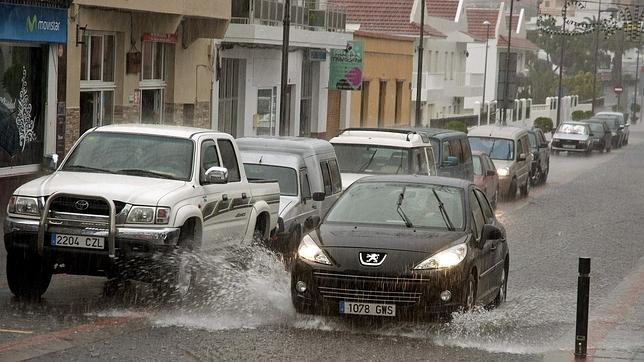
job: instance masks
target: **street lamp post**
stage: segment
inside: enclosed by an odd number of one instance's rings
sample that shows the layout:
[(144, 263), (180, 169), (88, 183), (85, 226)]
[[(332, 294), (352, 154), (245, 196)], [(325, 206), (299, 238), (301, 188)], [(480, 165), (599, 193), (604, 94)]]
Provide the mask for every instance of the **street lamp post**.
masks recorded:
[(416, 112), (415, 123), (417, 127), (420, 127), (422, 122), (421, 93), (422, 95), (422, 77), (424, 49), (424, 38), (425, 6), (425, 0), (421, 0), (421, 14), (420, 29), (419, 42), (417, 62), (417, 84), (416, 95)]
[[(486, 81), (487, 79), (488, 55), (489, 45), (489, 37), (490, 27), (491, 23), (487, 20), (485, 20), (482, 24), (487, 26), (486, 35), (486, 43), (484, 69), (483, 91), (482, 100), (481, 106), (479, 114), (479, 124), (480, 122), (480, 116), (482, 112), (483, 109), (485, 109)], [(489, 108), (486, 113), (486, 114), (489, 113)]]
[(562, 10), (563, 20), (561, 38), (561, 45), (560, 59), (558, 81), (557, 109), (556, 124), (556, 128), (558, 128), (560, 124), (561, 120), (561, 110), (562, 106), (561, 102), (562, 96), (562, 88), (563, 68), (564, 56), (565, 40), (565, 36), (567, 16), (568, 1), (566, 0)]
[(637, 121), (637, 102), (639, 83), (639, 74), (640, 68), (639, 70), (640, 47), (638, 43), (637, 53), (636, 68), (635, 86), (632, 110), (633, 117), (632, 118), (632, 123), (636, 123)]
[[(284, 8), (283, 29), (282, 57), (281, 70), (280, 106), (280, 129), (283, 125), (288, 124), (286, 117), (290, 114), (287, 111), (288, 103), (287, 105), (288, 79), (288, 52), (290, 39), (290, 0), (285, 0)], [(290, 131), (286, 130), (287, 134)]]
[(514, 0), (511, 0), (510, 3), (509, 32), (508, 30), (508, 43), (506, 57), (506, 68), (504, 93), (503, 102), (503, 111), (502, 124), (507, 126), (507, 110), (509, 103), (508, 99), (509, 93), (510, 69), (511, 47), (511, 39), (513, 27), (512, 26), (513, 14), (513, 10)]
[[(600, 27), (596, 26), (595, 48), (594, 61), (593, 87), (592, 88), (592, 106), (591, 104), (592, 113), (595, 114), (596, 104), (596, 85), (597, 81), (598, 63), (598, 57), (599, 45), (600, 37), (599, 39)], [(599, 24), (600, 19), (602, 11), (601, 8), (601, 0), (599, 0), (598, 5), (598, 10), (597, 23)]]

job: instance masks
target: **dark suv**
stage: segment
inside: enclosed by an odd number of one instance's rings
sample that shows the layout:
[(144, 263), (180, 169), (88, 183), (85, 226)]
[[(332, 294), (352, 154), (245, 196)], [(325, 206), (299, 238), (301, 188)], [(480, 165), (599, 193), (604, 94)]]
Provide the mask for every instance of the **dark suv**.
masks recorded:
[(434, 153), (438, 176), (462, 179), (466, 180), (473, 181), (474, 177), (472, 154), (469, 141), (467, 135), (463, 132), (444, 129), (428, 128), (414, 128), (414, 130), (425, 134), (429, 137)]
[(530, 179), (533, 186), (543, 184), (545, 184), (547, 180), (549, 172), (550, 152), (549, 144), (542, 130), (538, 128), (532, 128), (528, 133), (531, 151), (533, 155), (533, 159), (530, 172)]

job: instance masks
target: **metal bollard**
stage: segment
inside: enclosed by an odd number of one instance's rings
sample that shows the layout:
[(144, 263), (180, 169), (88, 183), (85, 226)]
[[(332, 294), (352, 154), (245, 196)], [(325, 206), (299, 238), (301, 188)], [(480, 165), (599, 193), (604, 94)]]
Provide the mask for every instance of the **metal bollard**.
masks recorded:
[(575, 358), (586, 358), (587, 354), (588, 330), (589, 300), (590, 276), (591, 262), (591, 258), (579, 258), (579, 272), (578, 281), (577, 304), (576, 329), (575, 346)]

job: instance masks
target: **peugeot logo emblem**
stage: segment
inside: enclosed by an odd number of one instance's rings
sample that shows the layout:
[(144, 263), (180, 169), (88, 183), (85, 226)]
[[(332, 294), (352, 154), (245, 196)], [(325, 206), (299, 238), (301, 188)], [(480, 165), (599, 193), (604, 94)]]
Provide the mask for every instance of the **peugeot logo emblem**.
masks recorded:
[(359, 255), (360, 263), (365, 266), (381, 266), (384, 261), (387, 255), (387, 254), (383, 253), (369, 252), (360, 252)]
[(82, 211), (87, 210), (89, 207), (89, 202), (85, 200), (77, 200), (74, 205), (77, 210)]

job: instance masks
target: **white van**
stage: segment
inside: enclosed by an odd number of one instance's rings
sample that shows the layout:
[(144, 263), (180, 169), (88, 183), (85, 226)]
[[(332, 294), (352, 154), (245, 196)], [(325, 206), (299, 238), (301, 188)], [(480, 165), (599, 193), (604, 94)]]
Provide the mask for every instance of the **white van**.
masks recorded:
[(279, 231), (275, 247), (279, 251), (293, 254), (299, 244), (301, 237), (318, 225), (315, 216), (322, 218), (339, 196), (342, 190), (342, 182), (334, 148), (329, 142), (323, 140), (298, 137), (239, 138), (237, 142), (246, 173), (249, 179), (277, 180), (280, 186)]
[(340, 165), (340, 171), (342, 175), (342, 183), (345, 188), (349, 186), (360, 178), (371, 175), (437, 175), (434, 153), (429, 138), (425, 133), (412, 130), (356, 128), (345, 129), (339, 136), (329, 140), (335, 149)]

